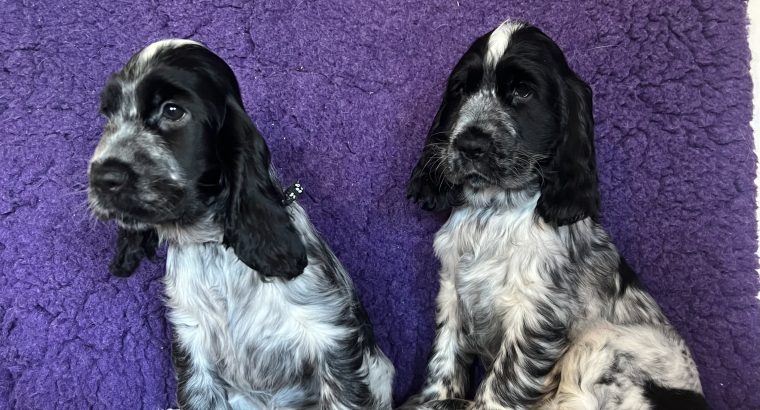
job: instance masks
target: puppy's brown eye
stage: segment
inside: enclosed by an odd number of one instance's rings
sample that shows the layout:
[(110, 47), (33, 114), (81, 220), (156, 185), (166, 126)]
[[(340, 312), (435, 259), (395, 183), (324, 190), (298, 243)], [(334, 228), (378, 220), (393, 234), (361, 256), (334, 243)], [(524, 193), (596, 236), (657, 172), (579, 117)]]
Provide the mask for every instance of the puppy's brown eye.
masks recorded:
[(513, 96), (517, 97), (521, 99), (527, 99), (531, 97), (533, 93), (532, 89), (527, 86), (528, 85), (522, 84), (518, 84), (513, 90)]
[(186, 113), (184, 109), (177, 105), (173, 103), (165, 103), (162, 108), (162, 117), (171, 121), (177, 121), (183, 118)]

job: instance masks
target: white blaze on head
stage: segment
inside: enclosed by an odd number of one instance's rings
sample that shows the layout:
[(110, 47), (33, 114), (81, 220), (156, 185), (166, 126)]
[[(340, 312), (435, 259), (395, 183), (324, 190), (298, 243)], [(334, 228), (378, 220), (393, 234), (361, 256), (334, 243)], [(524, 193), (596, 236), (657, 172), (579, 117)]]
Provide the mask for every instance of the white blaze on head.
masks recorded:
[(185, 45), (196, 45), (206, 48), (203, 44), (192, 40), (184, 39), (166, 39), (157, 41), (147, 46), (141, 50), (138, 58), (140, 62), (144, 63), (148, 61), (160, 50), (166, 48), (176, 48)]
[(492, 32), (489, 38), (485, 62), (486, 68), (494, 68), (508, 47), (511, 36), (519, 29), (524, 27), (524, 24), (507, 20), (504, 22)]

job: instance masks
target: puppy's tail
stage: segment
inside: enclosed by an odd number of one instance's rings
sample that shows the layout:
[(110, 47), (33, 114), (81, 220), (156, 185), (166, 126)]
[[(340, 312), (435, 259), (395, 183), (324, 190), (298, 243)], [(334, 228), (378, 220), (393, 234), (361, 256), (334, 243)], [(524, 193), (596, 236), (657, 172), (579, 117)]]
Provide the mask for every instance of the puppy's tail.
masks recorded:
[(668, 388), (660, 385), (652, 381), (648, 381), (644, 386), (644, 395), (650, 402), (652, 410), (709, 410), (710, 408), (703, 395), (697, 392), (689, 390)]

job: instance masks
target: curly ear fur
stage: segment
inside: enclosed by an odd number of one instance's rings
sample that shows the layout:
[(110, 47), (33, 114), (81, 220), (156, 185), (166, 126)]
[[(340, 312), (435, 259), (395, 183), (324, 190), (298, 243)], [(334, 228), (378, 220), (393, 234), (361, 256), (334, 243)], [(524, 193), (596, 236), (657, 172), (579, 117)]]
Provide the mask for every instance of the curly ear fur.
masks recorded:
[(139, 231), (132, 231), (120, 227), (118, 231), (117, 246), (117, 253), (113, 258), (108, 270), (115, 276), (120, 277), (130, 277), (138, 267), (143, 259), (147, 257), (152, 260), (155, 256), (158, 243), (158, 236), (155, 230), (151, 229)]
[(225, 180), (228, 186), (228, 194), (224, 219), (224, 243), (233, 248), (239, 259), (251, 268), (268, 277), (282, 277), (291, 279), (301, 274), (307, 264), (306, 249), (285, 208), (282, 204), (283, 194), (278, 183), (270, 172), (270, 154), (265, 141), (243, 109), (241, 102), (230, 96), (227, 100), (225, 121), (220, 132), (221, 145), (220, 152)]
[(561, 134), (552, 148), (546, 163), (542, 165), (544, 177), (541, 186), (541, 196), (538, 202), (538, 213), (546, 222), (559, 226), (570, 224), (588, 217), (597, 219), (599, 211), (599, 197), (594, 144), (592, 93), (590, 87), (571, 72), (567, 75), (561, 88)]

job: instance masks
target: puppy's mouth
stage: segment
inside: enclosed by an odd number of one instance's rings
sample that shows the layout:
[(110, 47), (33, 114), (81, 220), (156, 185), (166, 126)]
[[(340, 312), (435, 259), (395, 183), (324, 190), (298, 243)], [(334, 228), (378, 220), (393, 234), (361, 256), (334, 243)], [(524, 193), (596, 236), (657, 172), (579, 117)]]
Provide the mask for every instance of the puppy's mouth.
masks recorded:
[(479, 160), (474, 160), (462, 157), (455, 152), (449, 152), (447, 163), (445, 169), (444, 174), (449, 181), (456, 185), (470, 185), (474, 187), (478, 187), (495, 184), (496, 180), (492, 177), (492, 173), (489, 167), (483, 159)]
[(449, 181), (456, 185), (464, 185), (476, 188), (481, 188), (489, 186), (495, 186), (507, 189), (519, 189), (525, 187), (537, 179), (539, 174), (534, 171), (537, 163), (520, 159), (514, 159), (503, 161), (484, 159), (476, 160), (466, 159), (453, 152), (449, 157), (444, 174)]
[(162, 218), (156, 216), (151, 214), (145, 210), (133, 207), (127, 208), (121, 208), (113, 206), (108, 206), (96, 200), (90, 199), (89, 202), (90, 211), (96, 218), (102, 221), (108, 221), (113, 220), (124, 226), (132, 226), (140, 224), (156, 224), (160, 222)]
[(155, 225), (178, 219), (181, 217), (179, 205), (182, 201), (182, 195), (176, 194), (169, 198), (153, 197), (152, 201), (147, 201), (136, 195), (111, 195), (105, 194), (96, 189), (90, 187), (88, 191), (88, 202), (91, 213), (98, 219), (103, 221), (114, 220), (122, 226)]
[(477, 188), (489, 185), (495, 185), (490, 178), (482, 174), (475, 172), (476, 173), (471, 173), (464, 176), (463, 181), (466, 184)]

